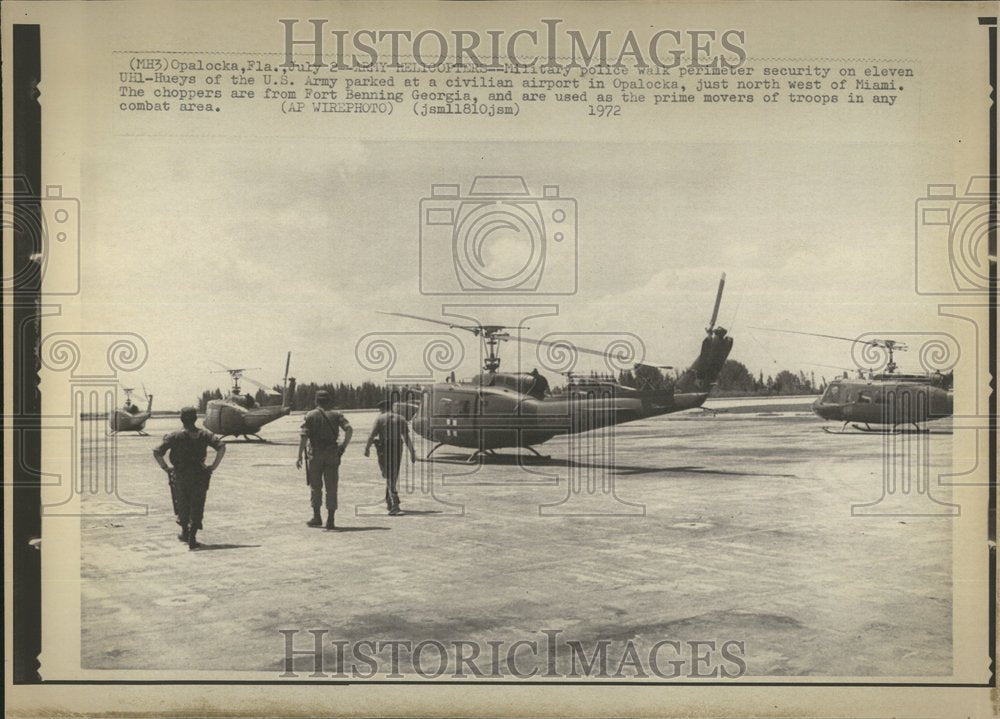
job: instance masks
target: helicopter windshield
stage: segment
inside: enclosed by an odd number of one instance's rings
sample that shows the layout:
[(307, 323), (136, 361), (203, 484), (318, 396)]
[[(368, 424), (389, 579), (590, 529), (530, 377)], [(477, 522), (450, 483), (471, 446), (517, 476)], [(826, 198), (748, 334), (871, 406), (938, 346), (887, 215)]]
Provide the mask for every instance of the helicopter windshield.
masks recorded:
[(821, 404), (838, 404), (841, 400), (841, 386), (837, 383), (831, 383), (828, 387), (821, 400)]

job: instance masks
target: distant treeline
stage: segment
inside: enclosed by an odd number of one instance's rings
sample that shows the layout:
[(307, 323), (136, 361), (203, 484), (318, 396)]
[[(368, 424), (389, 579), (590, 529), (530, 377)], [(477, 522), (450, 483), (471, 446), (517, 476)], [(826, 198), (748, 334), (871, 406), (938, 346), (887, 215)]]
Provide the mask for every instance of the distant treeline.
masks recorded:
[[(824, 391), (827, 383), (825, 376), (818, 379), (811, 373), (782, 370), (772, 376), (765, 376), (761, 371), (756, 377), (740, 362), (728, 359), (722, 367), (713, 393), (717, 395), (742, 396), (756, 396), (819, 394)], [(666, 375), (656, 367), (641, 365), (634, 370), (621, 372), (618, 381), (629, 387), (666, 388), (676, 380), (676, 376)]]
[[(365, 409), (374, 408), (378, 402), (386, 398), (387, 386), (365, 381), (359, 385), (344, 383), (309, 383), (297, 384), (292, 402), (292, 409), (306, 409), (315, 406), (314, 397), (317, 390), (323, 389), (331, 394), (334, 406), (340, 409)], [(258, 389), (254, 398), (260, 406), (281, 404), (281, 386), (277, 384), (271, 394), (262, 389)], [(223, 392), (219, 389), (204, 391), (198, 401), (199, 412), (204, 412), (209, 401), (216, 399), (223, 399)], [(394, 392), (399, 388), (393, 387)]]
[[(719, 395), (740, 396), (758, 395), (762, 396), (785, 395), (820, 394), (825, 390), (826, 378), (817, 379), (811, 374), (783, 370), (772, 376), (760, 373), (756, 377), (740, 362), (728, 359), (722, 367), (714, 393)], [(316, 390), (323, 389), (331, 394), (334, 406), (340, 409), (372, 409), (391, 392), (398, 393), (402, 388), (367, 382), (357, 385), (349, 383), (310, 383), (298, 384), (292, 402), (292, 410), (301, 410), (313, 407)], [(630, 387), (659, 389), (668, 387), (676, 380), (676, 376), (666, 375), (655, 367), (642, 365), (633, 370), (621, 372), (618, 378), (621, 383)], [(281, 386), (277, 385), (271, 393), (259, 388), (254, 397), (260, 406), (281, 404)], [(204, 412), (210, 400), (223, 398), (222, 389), (203, 391), (198, 402), (199, 412)], [(563, 388), (553, 385), (552, 392), (559, 395)]]

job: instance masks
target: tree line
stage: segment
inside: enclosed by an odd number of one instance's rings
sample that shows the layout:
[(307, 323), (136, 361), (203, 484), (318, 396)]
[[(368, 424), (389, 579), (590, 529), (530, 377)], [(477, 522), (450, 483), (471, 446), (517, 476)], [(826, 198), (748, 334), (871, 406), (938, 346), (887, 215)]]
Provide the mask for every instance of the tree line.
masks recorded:
[[(378, 402), (386, 398), (390, 388), (384, 385), (366, 381), (358, 385), (351, 383), (316, 383), (312, 382), (297, 384), (291, 402), (292, 409), (306, 409), (314, 406), (315, 391), (322, 389), (330, 393), (334, 406), (340, 409), (367, 409), (374, 408)], [(263, 389), (258, 389), (254, 396), (258, 406), (278, 405), (282, 403), (281, 385), (275, 385), (272, 392), (268, 392)], [(224, 395), (221, 389), (203, 391), (198, 401), (199, 412), (204, 412), (209, 401), (223, 399)], [(399, 391), (394, 386), (392, 391)]]
[[(821, 394), (827, 385), (825, 376), (818, 379), (811, 373), (782, 370), (773, 375), (765, 376), (762, 371), (755, 376), (740, 362), (729, 359), (723, 364), (713, 393), (734, 396)], [(303, 383), (297, 385), (292, 400), (292, 409), (301, 410), (313, 407), (316, 390), (323, 389), (330, 393), (335, 407), (342, 409), (372, 409), (392, 391), (394, 398), (407, 389), (367, 381), (360, 384), (346, 383)], [(678, 375), (665, 374), (656, 367), (641, 365), (632, 370), (622, 371), (617, 378), (622, 385), (636, 388), (665, 389), (672, 385)], [(281, 385), (276, 385), (270, 393), (261, 388), (256, 391), (255, 400), (259, 406), (281, 404)], [(198, 401), (199, 412), (204, 412), (209, 401), (224, 399), (222, 389), (204, 390)], [(553, 393), (558, 394), (563, 388), (553, 385)]]
[[(755, 376), (744, 364), (728, 358), (720, 371), (713, 393), (734, 396), (820, 394), (825, 390), (827, 382), (825, 377), (816, 378), (814, 373), (798, 372), (782, 370), (773, 375), (764, 376), (763, 370)], [(637, 388), (664, 389), (672, 385), (678, 375), (665, 374), (658, 368), (646, 365), (640, 365), (634, 369), (621, 372), (618, 379), (624, 385)]]

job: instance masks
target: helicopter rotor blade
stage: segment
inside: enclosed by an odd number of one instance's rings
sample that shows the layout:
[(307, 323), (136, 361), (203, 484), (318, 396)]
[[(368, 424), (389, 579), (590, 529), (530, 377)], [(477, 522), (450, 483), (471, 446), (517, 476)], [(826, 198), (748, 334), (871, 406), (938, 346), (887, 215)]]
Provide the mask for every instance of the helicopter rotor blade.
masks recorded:
[[(547, 341), (524, 337), (516, 337), (516, 341), (529, 343), (541, 346), (553, 346), (570, 347), (575, 351), (580, 353), (615, 359), (620, 362), (624, 360), (622, 354), (613, 352), (592, 349), (580, 346), (568, 341)], [(672, 366), (662, 365), (644, 362), (635, 362), (637, 366), (642, 365), (661, 368), (672, 369)]]
[(241, 373), (252, 370), (259, 370), (259, 367), (241, 368), (231, 368), (215, 360), (208, 360), (211, 362), (222, 368), (222, 370), (216, 371), (211, 371), (211, 373), (219, 373), (226, 372), (232, 375), (237, 373)]
[(463, 329), (469, 329), (466, 327), (457, 326), (453, 323), (437, 319), (424, 317), (410, 314), (394, 312), (376, 311), (380, 314), (388, 315), (429, 322), (444, 325), (450, 327), (459, 327)]
[(846, 341), (853, 343), (867, 344), (873, 346), (882, 346), (880, 342), (876, 340), (867, 340), (817, 333), (761, 327), (750, 327), (753, 329), (765, 331), (818, 337)]
[(800, 363), (809, 366), (840, 370), (850, 372), (855, 372), (863, 369), (858, 367), (850, 368), (841, 366), (817, 363), (805, 362)]
[(244, 381), (254, 385), (262, 389), (270, 395), (274, 395), (279, 394), (274, 388), (252, 378), (243, 376), (242, 379)]
[(522, 327), (496, 325), (472, 324), (467, 325), (443, 320), (404, 313), (380, 311), (375, 311), (380, 314), (400, 317), (434, 323), (446, 326), (455, 329), (462, 329), (470, 332), (476, 335), (483, 334), (487, 334), (492, 330), (494, 334), (499, 331), (510, 329), (526, 329)]
[(710, 331), (714, 329), (721, 303), (721, 301), (725, 284), (726, 276), (725, 272), (723, 272), (720, 279), (716, 298), (708, 330)]

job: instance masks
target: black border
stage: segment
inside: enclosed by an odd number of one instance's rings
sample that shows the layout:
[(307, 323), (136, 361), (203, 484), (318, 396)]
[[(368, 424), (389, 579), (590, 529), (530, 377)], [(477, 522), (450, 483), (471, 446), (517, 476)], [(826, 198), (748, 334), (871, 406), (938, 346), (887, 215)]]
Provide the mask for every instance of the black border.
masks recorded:
[[(988, 466), (989, 476), (988, 523), (989, 555), (989, 633), (990, 681), (986, 683), (853, 682), (761, 682), (749, 681), (711, 682), (582, 681), (452, 680), (262, 680), (43, 680), (38, 674), (38, 655), (41, 649), (41, 578), (40, 553), (27, 545), (31, 538), (40, 536), (40, 476), (26, 472), (24, 466), (41, 467), (39, 433), (24, 432), (21, 447), (28, 460), (27, 465), (15, 456), (14, 517), (14, 611), (13, 684), (154, 686), (159, 685), (345, 686), (397, 685), (420, 686), (458, 685), (543, 687), (548, 686), (719, 686), (943, 688), (993, 688), (996, 682), (996, 515), (997, 491), (997, 265), (995, 260), (989, 266), (989, 383)], [(13, 25), (14, 172), (27, 178), (35, 194), (41, 189), (41, 111), (36, 100), (40, 68), (40, 27), (36, 25)], [(22, 391), (14, 393), (14, 431), (19, 435), (40, 412), (36, 352), (39, 335), (37, 312), (40, 300), (40, 277), (14, 295), (14, 328), (21, 328), (14, 338), (14, 384)], [(996, 258), (997, 204), (997, 17), (979, 17), (979, 24), (988, 28), (990, 103), (988, 110), (990, 186), (988, 238), (988, 254)], [(15, 236), (15, 252), (37, 252), (33, 238), (19, 244)], [(25, 203), (15, 202), (15, 211), (37, 212), (30, 199)]]
[[(13, 334), (13, 417), (10, 426), (21, 452), (13, 457), (12, 523), (13, 629), (13, 678), (15, 683), (40, 683), (38, 655), (41, 651), (41, 553), (29, 544), (30, 539), (41, 536), (40, 474), (26, 468), (41, 468), (41, 433), (32, 429), (41, 413), (37, 365), (41, 279), (40, 272), (18, 273), (8, 296), (5, 292), (4, 301), (12, 304)], [(42, 250), (41, 237), (20, 228), (40, 227), (41, 165), (41, 109), (37, 100), (41, 72), (40, 29), (39, 25), (15, 24), (12, 28), (13, 181), (4, 177), (4, 193), (14, 195), (13, 268), (32, 268), (32, 255)]]

